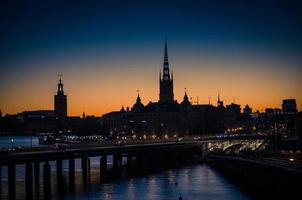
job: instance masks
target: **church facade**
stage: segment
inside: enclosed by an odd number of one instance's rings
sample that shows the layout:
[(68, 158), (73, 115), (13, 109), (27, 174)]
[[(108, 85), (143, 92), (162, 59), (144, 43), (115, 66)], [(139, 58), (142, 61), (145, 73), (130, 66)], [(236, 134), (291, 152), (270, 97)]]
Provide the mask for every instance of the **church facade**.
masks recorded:
[(185, 92), (182, 102), (178, 103), (174, 98), (173, 85), (173, 72), (170, 72), (167, 43), (165, 40), (163, 67), (159, 75), (159, 102), (150, 102), (145, 106), (141, 101), (139, 93), (136, 100), (132, 108), (123, 108), (119, 111), (111, 112), (103, 115), (103, 123), (109, 128), (111, 135), (134, 135), (140, 137), (151, 137), (167, 137), (191, 135), (198, 135), (222, 132), (224, 131), (223, 122), (223, 117), (221, 114), (221, 107), (213, 106), (209, 104), (203, 105), (192, 105), (186, 91)]

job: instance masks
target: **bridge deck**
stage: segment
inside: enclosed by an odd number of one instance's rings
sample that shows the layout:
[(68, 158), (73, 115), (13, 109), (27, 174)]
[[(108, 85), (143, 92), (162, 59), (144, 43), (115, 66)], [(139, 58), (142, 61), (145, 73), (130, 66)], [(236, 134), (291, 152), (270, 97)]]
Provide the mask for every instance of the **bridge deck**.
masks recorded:
[(48, 161), (60, 159), (77, 158), (84, 156), (90, 156), (88, 157), (98, 156), (102, 155), (119, 153), (124, 154), (132, 154), (146, 152), (150, 151), (154, 152), (164, 150), (170, 150), (195, 148), (201, 146), (196, 142), (169, 142), (165, 143), (143, 144), (134, 144), (119, 146), (120, 145), (92, 146), (74, 146), (65, 150), (43, 150), (28, 152), (18, 152), (0, 156), (0, 165), (6, 165), (11, 162), (17, 164), (21, 164), (29, 162), (40, 161)]

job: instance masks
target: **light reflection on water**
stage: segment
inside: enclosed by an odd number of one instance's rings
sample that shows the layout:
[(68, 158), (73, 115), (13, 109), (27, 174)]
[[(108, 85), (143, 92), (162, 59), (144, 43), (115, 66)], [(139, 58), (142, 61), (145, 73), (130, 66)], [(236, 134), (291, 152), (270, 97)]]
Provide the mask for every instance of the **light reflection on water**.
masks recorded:
[(79, 200), (86, 199), (107, 200), (105, 199), (116, 200), (125, 199), (134, 200), (138, 200), (142, 199), (146, 200), (150, 199), (177, 200), (181, 193), (184, 199), (213, 199), (217, 200), (222, 199), (250, 199), (247, 195), (243, 193), (235, 186), (222, 177), (216, 171), (205, 165), (197, 165), (195, 166), (188, 166), (184, 168), (165, 171), (145, 176), (127, 179), (104, 184), (95, 184), (87, 193), (81, 193), (78, 191), (74, 194), (70, 196), (65, 196), (64, 199), (75, 199)]
[[(236, 186), (230, 183), (218, 173), (208, 166), (206, 165), (199, 165), (189, 166), (179, 169), (175, 169), (138, 177), (119, 180), (112, 182), (99, 184), (99, 174), (97, 166), (93, 166), (92, 175), (92, 183), (90, 188), (84, 191), (81, 181), (81, 175), (80, 170), (77, 170), (75, 192), (71, 193), (66, 190), (66, 194), (58, 196), (57, 194), (55, 175), (55, 163), (51, 163), (53, 171), (52, 190), (53, 195), (51, 199), (63, 199), (70, 200), (74, 199), (79, 200), (89, 199), (102, 200), (120, 200), (124, 199), (135, 200), (151, 200), (155, 199), (172, 200), (177, 200), (181, 193), (184, 199), (213, 199), (217, 200), (234, 199), (250, 199), (246, 194), (241, 192)], [(24, 183), (20, 176), (17, 179), (17, 199), (25, 199), (25, 192)], [(2, 198), (7, 199), (7, 187), (3, 186), (2, 189)], [(64, 171), (64, 176), (67, 180), (67, 170)], [(22, 166), (18, 166), (17, 171), (20, 174), (19, 170)], [(5, 176), (6, 171), (3, 171), (3, 175)], [(5, 186), (5, 177), (4, 179), (3, 184)], [(41, 194), (42, 192), (42, 188), (39, 189)], [(69, 181), (65, 181), (66, 186)], [(44, 195), (40, 194), (40, 199)], [(42, 185), (42, 179), (39, 183)]]

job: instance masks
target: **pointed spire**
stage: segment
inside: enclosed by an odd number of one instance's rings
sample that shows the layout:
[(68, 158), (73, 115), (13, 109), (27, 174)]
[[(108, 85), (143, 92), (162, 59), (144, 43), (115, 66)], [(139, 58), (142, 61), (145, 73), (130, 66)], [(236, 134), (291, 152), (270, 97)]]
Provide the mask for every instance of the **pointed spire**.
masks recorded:
[(190, 102), (188, 97), (186, 87), (185, 90), (185, 94), (183, 98), (182, 105), (191, 105), (191, 102)]
[(185, 87), (185, 90), (184, 101), (188, 101), (187, 91)]
[(161, 73), (161, 68), (159, 71), (159, 80), (163, 79), (162, 78)]
[(219, 89), (218, 92), (218, 102), (220, 102), (220, 98)]
[(218, 98), (217, 103), (217, 107), (223, 107), (223, 101), (221, 101), (220, 96), (219, 90), (218, 92)]
[(62, 77), (63, 75), (59, 73), (58, 75), (59, 77), (59, 81), (61, 84), (62, 80)]
[(167, 44), (167, 40), (165, 37), (165, 44), (164, 57), (164, 62), (168, 62), (168, 55)]
[(57, 93), (58, 95), (62, 94), (63, 96), (64, 92), (63, 88), (62, 77), (63, 75), (62, 74), (58, 74), (59, 78), (59, 82), (57, 86)]
[(139, 103), (141, 102), (139, 91), (140, 90), (136, 90), (137, 92), (137, 97), (136, 102)]
[(170, 78), (169, 66), (168, 55), (167, 45), (167, 41), (165, 38), (165, 43), (164, 56), (163, 71), (163, 80), (170, 80), (171, 76)]

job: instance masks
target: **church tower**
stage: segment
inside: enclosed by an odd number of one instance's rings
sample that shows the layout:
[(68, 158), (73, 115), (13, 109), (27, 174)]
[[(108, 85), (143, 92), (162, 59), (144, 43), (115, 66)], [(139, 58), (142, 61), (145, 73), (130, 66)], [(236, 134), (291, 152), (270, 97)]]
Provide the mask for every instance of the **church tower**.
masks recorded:
[(62, 79), (61, 81), (61, 76), (60, 74), (59, 84), (58, 82), (57, 89), (57, 93), (54, 97), (54, 110), (56, 118), (61, 121), (65, 118), (67, 117), (67, 97), (64, 93)]
[(159, 102), (162, 103), (169, 103), (174, 102), (173, 85), (173, 71), (170, 77), (169, 65), (168, 56), (167, 45), (167, 41), (165, 40), (164, 59), (163, 68), (163, 72), (162, 76), (160, 71), (159, 83), (160, 81), (160, 87)]

